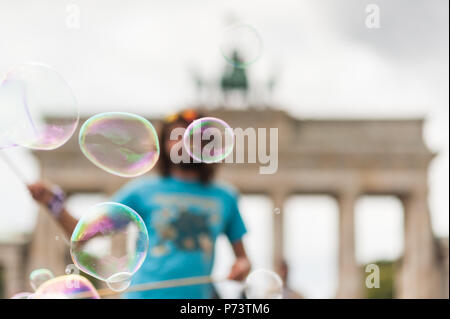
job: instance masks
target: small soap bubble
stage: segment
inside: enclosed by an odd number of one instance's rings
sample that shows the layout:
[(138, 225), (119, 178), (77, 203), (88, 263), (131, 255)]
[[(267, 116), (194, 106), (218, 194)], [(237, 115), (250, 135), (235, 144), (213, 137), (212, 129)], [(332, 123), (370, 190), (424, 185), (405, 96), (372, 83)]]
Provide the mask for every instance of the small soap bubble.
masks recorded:
[(66, 266), (65, 271), (66, 275), (75, 274), (79, 274), (79, 269), (75, 266), (77, 265), (71, 264), (70, 264)]
[(51, 279), (55, 277), (54, 276), (53, 274), (50, 270), (46, 269), (37, 269), (33, 271), (32, 271), (29, 278), (31, 287), (35, 290), (37, 290), (42, 284)]
[(232, 153), (234, 146), (234, 133), (231, 127), (224, 121), (220, 119), (212, 117), (204, 117), (194, 121), (187, 127), (183, 137), (183, 145), (191, 157), (198, 162), (211, 163), (218, 162), (223, 160)]
[(280, 277), (274, 272), (269, 270), (263, 269), (259, 269), (254, 271), (247, 277), (244, 290), (245, 294), (248, 299), (281, 299), (283, 295), (283, 283)]
[(224, 30), (220, 39), (219, 46), (220, 51), (228, 63), (237, 68), (245, 68), (257, 61), (261, 57), (263, 50), (263, 42), (257, 30), (248, 24), (241, 23), (237, 23), (228, 27)]
[(113, 275), (106, 280), (106, 282), (109, 288), (114, 291), (119, 292), (126, 290), (130, 285), (131, 283), (132, 274), (127, 272), (121, 272)]

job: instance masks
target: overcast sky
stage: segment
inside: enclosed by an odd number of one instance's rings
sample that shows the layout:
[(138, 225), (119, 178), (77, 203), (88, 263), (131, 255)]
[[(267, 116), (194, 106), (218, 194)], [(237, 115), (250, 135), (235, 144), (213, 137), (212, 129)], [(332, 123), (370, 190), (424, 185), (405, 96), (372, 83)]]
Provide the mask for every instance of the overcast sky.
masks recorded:
[[(376, 1), (348, 0), (343, 1), (255, 0), (238, 1), (190, 0), (142, 1), (96, 0), (45, 0), (38, 1), (0, 0), (0, 75), (13, 65), (27, 61), (37, 61), (51, 65), (63, 75), (76, 94), (82, 114), (107, 111), (130, 111), (145, 115), (158, 115), (179, 109), (193, 101), (195, 94), (189, 70), (196, 69), (207, 79), (216, 80), (223, 69), (224, 61), (218, 49), (218, 36), (232, 16), (253, 26), (262, 38), (264, 47), (261, 58), (247, 70), (251, 79), (261, 81), (276, 73), (278, 80), (274, 98), (277, 106), (298, 117), (335, 117), (372, 118), (376, 117), (427, 118), (424, 139), (431, 150), (439, 152), (430, 169), (430, 203), (435, 234), (448, 237), (449, 206), (448, 119), (449, 107), (448, 78), (448, 0), (394, 0)], [(13, 230), (26, 230), (33, 226), (33, 219), (23, 216), (33, 206), (21, 185), (4, 165), (0, 162), (0, 179), (1, 199), (5, 209), (0, 216), (0, 234)], [(38, 175), (36, 164), (22, 149), (9, 152), (31, 180)], [(380, 29), (370, 29), (365, 26), (367, 4), (377, 4), (380, 9)], [(79, 9), (79, 29), (69, 18)], [(23, 206), (19, 214), (10, 215), (17, 209), (18, 202)]]

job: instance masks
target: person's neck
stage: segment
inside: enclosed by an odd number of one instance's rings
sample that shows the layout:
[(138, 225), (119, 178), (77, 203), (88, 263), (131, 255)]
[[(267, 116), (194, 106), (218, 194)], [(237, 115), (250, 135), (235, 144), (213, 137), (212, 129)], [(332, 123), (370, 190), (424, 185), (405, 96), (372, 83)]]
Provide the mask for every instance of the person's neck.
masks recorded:
[(175, 167), (173, 167), (170, 171), (170, 176), (174, 177), (175, 178), (187, 181), (193, 181), (191, 182), (197, 181), (199, 180), (199, 176), (197, 172), (192, 170), (185, 170)]

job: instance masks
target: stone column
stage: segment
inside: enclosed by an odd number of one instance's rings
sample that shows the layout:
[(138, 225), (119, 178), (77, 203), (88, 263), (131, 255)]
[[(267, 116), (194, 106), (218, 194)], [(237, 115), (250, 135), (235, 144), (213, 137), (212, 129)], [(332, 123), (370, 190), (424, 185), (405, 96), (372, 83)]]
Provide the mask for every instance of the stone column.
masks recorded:
[(436, 254), (427, 202), (427, 194), (426, 190), (418, 190), (401, 199), (404, 205), (405, 227), (405, 244), (404, 255), (401, 267), (399, 287), (397, 298), (439, 298), (439, 288), (440, 286), (436, 260)]
[(284, 260), (284, 248), (283, 217), (283, 210), (284, 202), (286, 198), (286, 192), (281, 191), (271, 194), (271, 198), (273, 202), (273, 262), (273, 266), (276, 267)]
[(447, 239), (446, 244), (443, 248), (442, 246), (443, 263), (441, 267), (442, 267), (442, 281), (441, 281), (443, 288), (443, 293), (441, 297), (445, 299), (449, 299), (449, 254), (448, 237)]
[[(40, 268), (45, 268), (50, 270), (56, 276), (65, 275), (66, 257), (70, 249), (64, 232), (54, 219), (48, 212), (41, 208), (38, 213), (36, 224), (30, 245), (29, 259), (27, 265), (27, 276), (34, 270)], [(28, 289), (32, 289), (29, 286)]]
[(25, 255), (23, 249), (25, 247), (21, 244), (8, 244), (2, 251), (3, 254), (2, 259), (4, 270), (4, 297), (9, 298), (15, 294), (24, 291), (24, 283), (25, 281), (23, 267), (24, 269), (23, 260), (23, 256)]
[(358, 195), (356, 191), (350, 190), (346, 190), (339, 194), (337, 198), (339, 209), (339, 255), (338, 259), (339, 271), (339, 283), (338, 287), (337, 298), (361, 298), (362, 296), (363, 279), (359, 268), (356, 261), (355, 252), (354, 223), (354, 206)]

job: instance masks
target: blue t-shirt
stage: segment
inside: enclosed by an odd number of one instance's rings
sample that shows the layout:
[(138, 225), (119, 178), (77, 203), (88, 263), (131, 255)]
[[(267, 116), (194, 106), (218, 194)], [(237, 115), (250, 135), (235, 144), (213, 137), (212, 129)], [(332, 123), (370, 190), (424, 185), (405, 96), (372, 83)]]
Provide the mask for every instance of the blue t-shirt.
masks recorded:
[[(214, 184), (203, 185), (199, 182), (185, 181), (171, 177), (165, 178), (147, 178), (134, 180), (121, 189), (111, 200), (128, 206), (135, 210), (145, 222), (149, 236), (149, 249), (146, 260), (133, 277), (131, 285), (181, 278), (210, 275), (213, 266), (215, 241), (219, 234), (225, 234), (231, 242), (239, 241), (246, 232), (245, 226), (238, 210), (237, 199), (238, 194), (233, 190)], [(123, 294), (125, 298), (165, 298), (169, 299), (174, 298), (180, 299), (189, 298), (212, 298), (212, 284), (168, 288)]]

